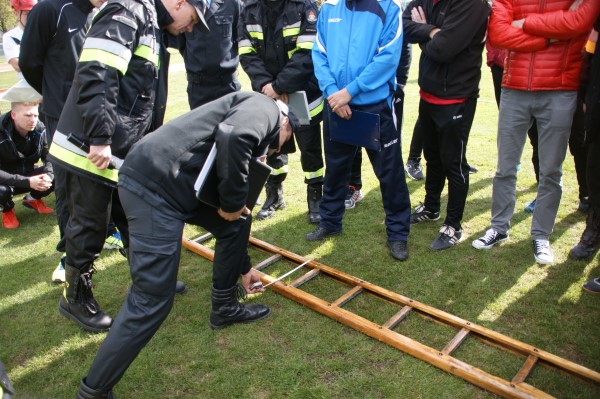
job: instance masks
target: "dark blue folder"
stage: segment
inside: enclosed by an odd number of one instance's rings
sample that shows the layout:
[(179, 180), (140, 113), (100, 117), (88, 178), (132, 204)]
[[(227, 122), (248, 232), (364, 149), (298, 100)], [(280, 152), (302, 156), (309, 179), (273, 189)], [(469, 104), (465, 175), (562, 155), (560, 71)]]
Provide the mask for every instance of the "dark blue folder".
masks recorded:
[(380, 138), (380, 118), (378, 114), (355, 110), (353, 108), (351, 118), (348, 120), (341, 118), (327, 107), (329, 119), (329, 129), (330, 139), (334, 141), (365, 148), (370, 150), (381, 151)]

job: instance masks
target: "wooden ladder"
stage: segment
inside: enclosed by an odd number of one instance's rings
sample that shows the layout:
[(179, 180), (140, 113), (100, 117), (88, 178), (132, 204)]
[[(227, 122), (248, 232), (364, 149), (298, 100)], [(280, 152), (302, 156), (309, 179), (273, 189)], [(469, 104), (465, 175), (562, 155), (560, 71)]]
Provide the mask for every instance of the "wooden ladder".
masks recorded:
[[(308, 268), (310, 270), (287, 284), (284, 279), (268, 287), (278, 293), (352, 328), (463, 379), (484, 389), (507, 398), (553, 398), (549, 394), (525, 382), (527, 377), (537, 365), (556, 369), (583, 381), (600, 386), (600, 373), (555, 355), (491, 330), (370, 283), (315, 261), (309, 261), (297, 274)], [(519, 356), (525, 360), (520, 369), (510, 381), (493, 375), (452, 356), (453, 352), (469, 337), (474, 337), (486, 344)], [(458, 331), (454, 337), (441, 350), (430, 347), (393, 330), (412, 312)], [(362, 293), (369, 294), (398, 306), (399, 310), (382, 325), (378, 324), (344, 309), (343, 306)], [(264, 285), (276, 279), (261, 271), (278, 261), (286, 261), (298, 266), (308, 259), (250, 236), (249, 244), (251, 248), (272, 255), (254, 266), (261, 276)], [(347, 292), (332, 302), (325, 301), (298, 288), (318, 275), (328, 277), (350, 288)], [(209, 232), (193, 240), (183, 239), (183, 247), (212, 261), (214, 257), (214, 251), (202, 244), (213, 237)]]

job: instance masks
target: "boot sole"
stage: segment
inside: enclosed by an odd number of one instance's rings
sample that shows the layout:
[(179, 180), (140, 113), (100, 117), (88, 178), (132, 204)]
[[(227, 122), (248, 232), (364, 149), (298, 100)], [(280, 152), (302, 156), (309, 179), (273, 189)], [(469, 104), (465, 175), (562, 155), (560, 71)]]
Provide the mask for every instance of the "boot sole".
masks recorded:
[(220, 325), (214, 325), (209, 319), (209, 324), (210, 326), (213, 330), (220, 329), (230, 326), (234, 324), (245, 324), (255, 322), (264, 319), (270, 315), (271, 314), (271, 310), (269, 307), (269, 312), (259, 318), (254, 319), (250, 320), (239, 321), (235, 321), (231, 323)]
[(59, 313), (60, 313), (67, 318), (73, 321), (77, 324), (83, 329), (89, 332), (98, 333), (106, 332), (109, 331), (110, 327), (106, 329), (101, 329), (92, 327), (85, 324), (71, 314), (71, 313), (64, 309), (59, 305)]

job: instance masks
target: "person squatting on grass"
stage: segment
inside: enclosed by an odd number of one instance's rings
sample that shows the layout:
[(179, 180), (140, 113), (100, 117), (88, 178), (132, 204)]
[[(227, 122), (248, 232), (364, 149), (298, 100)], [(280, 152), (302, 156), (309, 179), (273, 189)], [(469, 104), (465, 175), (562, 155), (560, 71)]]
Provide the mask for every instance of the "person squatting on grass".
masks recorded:
[(448, 196), (447, 213), (438, 235), (429, 247), (436, 251), (450, 248), (460, 242), (463, 233), (461, 224), (468, 194), (470, 168), (466, 156), (467, 144), (477, 104), (481, 74), (482, 56), (490, 7), (486, 0), (413, 0), (405, 10), (403, 16), (406, 41), (420, 44), (422, 52), (419, 64), (419, 75), (420, 97), (418, 121), (422, 134), (424, 155), (427, 165), (424, 203), (416, 208), (411, 217), (411, 224), (438, 220), (440, 216), (440, 198), (447, 179), (448, 181)]
[[(250, 211), (245, 205), (248, 192), (248, 178), (250, 157), (259, 157), (279, 150), (284, 143), (292, 137), (294, 125), (286, 115), (288, 107), (259, 93), (249, 92), (232, 93), (189, 112), (169, 122), (137, 143), (128, 154), (119, 173), (119, 194), (129, 221), (130, 240), (129, 259), (132, 283), (124, 303), (81, 386), (77, 399), (112, 398), (112, 390), (139, 353), (155, 334), (173, 306), (183, 230), (185, 223), (202, 226), (216, 237), (213, 267), (212, 304), (209, 323), (213, 329), (222, 328), (235, 323), (256, 321), (270, 315), (270, 308), (257, 304), (245, 305), (237, 302), (242, 290), (248, 293), (263, 292), (264, 288), (251, 288), (252, 284), (259, 281), (259, 275), (251, 266), (247, 248), (252, 222)], [(199, 201), (193, 187), (214, 142), (217, 149), (215, 165), (219, 179), (218, 190), (220, 205), (219, 210)], [(243, 289), (236, 284), (241, 275)]]
[(565, 158), (576, 105), (583, 57), (583, 51), (594, 22), (600, 13), (600, 0), (494, 0), (489, 27), (489, 37), (492, 46), (509, 50), (504, 68), (498, 123), (498, 161), (493, 183), (491, 214), (491, 226), (484, 236), (472, 242), (473, 248), (488, 249), (507, 239), (516, 199), (517, 166), (520, 160), (528, 130), (535, 118), (538, 129), (538, 147), (540, 166), (540, 177), (531, 226), (531, 235), (534, 257), (539, 264), (552, 264), (554, 259), (549, 240), (553, 228), (562, 194), (562, 164)]
[[(41, 214), (50, 214), (53, 210), (45, 205), (42, 198), (48, 196), (54, 190), (54, 178), (52, 166), (47, 158), (48, 152), (48, 145), (46, 141), (46, 131), (44, 126), (38, 119), (38, 103), (11, 102), (11, 112), (0, 116), (0, 208), (2, 212), (3, 226), (8, 229), (17, 228), (19, 224), (14, 208), (13, 195), (28, 193), (23, 200), (23, 205), (36, 211)], [(43, 165), (36, 168), (36, 164), (41, 160)]]

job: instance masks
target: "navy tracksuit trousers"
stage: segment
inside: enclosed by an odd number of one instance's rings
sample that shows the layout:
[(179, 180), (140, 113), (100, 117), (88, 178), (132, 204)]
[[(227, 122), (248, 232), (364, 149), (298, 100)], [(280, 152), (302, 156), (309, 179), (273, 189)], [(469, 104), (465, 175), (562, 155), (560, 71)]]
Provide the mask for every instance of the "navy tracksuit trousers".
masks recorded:
[[(380, 139), (381, 151), (366, 150), (375, 173), (380, 183), (383, 205), (386, 217), (385, 222), (388, 241), (407, 240), (410, 227), (410, 203), (409, 194), (405, 179), (401, 149), (400, 134), (397, 130), (393, 110), (386, 100), (379, 103), (363, 106), (353, 106), (351, 109), (380, 114)], [(324, 145), (326, 169), (320, 212), (321, 218), (320, 226), (328, 230), (337, 232), (342, 230), (342, 220), (345, 210), (344, 202), (350, 177), (353, 160), (357, 152), (361, 148), (354, 146), (330, 140), (328, 115), (332, 111), (326, 104), (327, 110), (324, 114)]]

